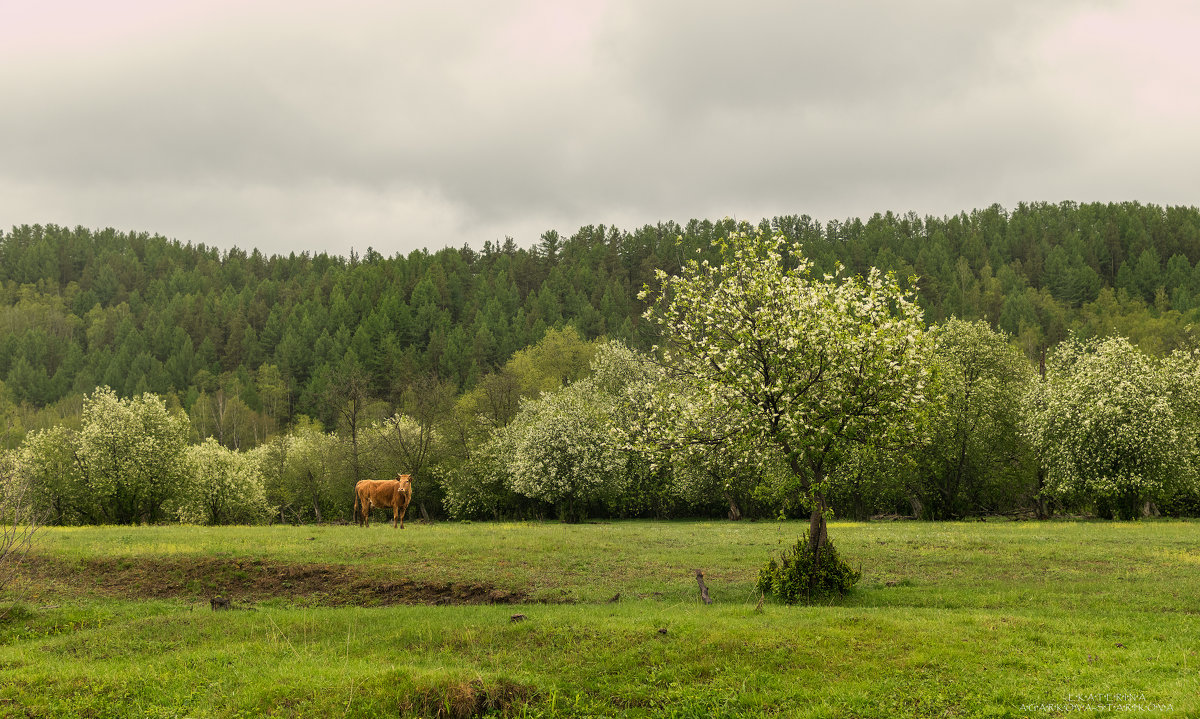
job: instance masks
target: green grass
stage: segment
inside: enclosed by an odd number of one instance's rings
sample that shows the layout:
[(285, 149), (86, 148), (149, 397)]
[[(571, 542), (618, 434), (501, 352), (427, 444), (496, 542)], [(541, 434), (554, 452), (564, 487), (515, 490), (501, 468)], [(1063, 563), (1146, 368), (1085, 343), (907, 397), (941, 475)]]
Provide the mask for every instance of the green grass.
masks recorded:
[[(221, 557), (282, 563), (348, 565), (374, 577), (492, 584), (550, 602), (510, 606), (323, 607), (264, 600), (252, 611), (211, 612), (203, 588), (155, 601), (98, 592), (77, 577), (23, 586), (24, 602), (0, 628), (0, 716), (474, 716), (750, 716), (853, 717), (1195, 716), (1200, 709), (1200, 523), (1154, 522), (833, 523), (829, 534), (850, 562), (861, 565), (863, 580), (852, 595), (832, 606), (790, 607), (768, 603), (758, 612), (753, 584), (760, 566), (806, 529), (806, 523), (620, 522), (582, 525), (495, 523), (354, 527), (112, 527), (45, 530), (38, 538), (37, 553), (76, 563), (102, 557), (135, 565), (157, 558)], [(693, 571), (704, 568), (714, 605), (700, 605)]]

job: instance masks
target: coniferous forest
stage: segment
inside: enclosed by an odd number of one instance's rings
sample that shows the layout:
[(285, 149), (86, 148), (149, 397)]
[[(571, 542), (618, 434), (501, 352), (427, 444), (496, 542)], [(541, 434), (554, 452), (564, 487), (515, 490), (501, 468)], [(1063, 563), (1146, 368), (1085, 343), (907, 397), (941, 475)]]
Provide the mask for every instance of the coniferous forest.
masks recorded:
[[(261, 518), (287, 522), (346, 518), (353, 479), (407, 470), (419, 478), (413, 506), (429, 517), (540, 516), (563, 512), (557, 502), (517, 493), (489, 468), (489, 437), (537, 400), (590, 375), (608, 340), (648, 353), (659, 341), (639, 292), (656, 287), (656, 269), (673, 276), (690, 260), (720, 261), (722, 244), (734, 232), (776, 233), (799, 245), (817, 273), (863, 275), (872, 267), (914, 280), (926, 325), (939, 327), (953, 318), (988, 328), (1026, 366), (1008, 373), (1034, 372), (1061, 343), (1122, 336), (1149, 358), (1164, 359), (1195, 348), (1191, 327), (1200, 317), (1200, 209), (1136, 204), (1039, 204), (996, 206), (941, 218), (888, 214), (823, 224), (803, 215), (746, 223), (700, 220), (627, 229), (589, 225), (568, 236), (549, 230), (530, 248), (513, 241), (384, 256), (371, 247), (340, 256), (216, 249), (137, 232), (22, 224), (0, 236), (0, 448), (15, 450), (52, 431), (82, 431), (100, 386), (112, 389), (112, 401), (155, 395), (169, 413), (187, 415), (189, 445), (258, 454), (264, 481)], [(991, 512), (1047, 511), (1033, 448), (1019, 449), (1019, 428), (996, 429), (979, 453), (973, 475), (960, 460), (952, 482), (920, 456), (900, 464), (855, 457), (830, 501), (843, 517), (892, 512), (944, 519)], [(593, 495), (570, 511), (613, 516), (775, 516), (802, 511), (781, 499), (770, 469), (712, 468), (664, 480), (660, 465), (630, 463), (620, 496)], [(171, 498), (128, 512), (85, 504), (68, 486), (45, 500), (56, 522), (159, 520), (192, 515), (203, 521), (232, 521), (241, 509), (171, 504)], [(1119, 507), (1062, 496), (1056, 510), (1116, 513)], [(1156, 498), (1163, 511), (1192, 512), (1194, 490)], [(278, 445), (282, 437), (326, 463), (319, 473)], [(910, 477), (885, 481), (877, 476), (878, 464), (905, 465)], [(960, 340), (975, 347), (987, 344), (977, 336)]]

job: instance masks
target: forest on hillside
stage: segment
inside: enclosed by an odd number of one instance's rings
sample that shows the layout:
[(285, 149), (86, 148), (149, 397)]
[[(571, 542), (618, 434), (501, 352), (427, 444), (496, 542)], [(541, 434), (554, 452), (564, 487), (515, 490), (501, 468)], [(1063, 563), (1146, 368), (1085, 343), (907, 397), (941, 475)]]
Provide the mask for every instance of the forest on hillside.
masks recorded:
[[(715, 259), (721, 240), (747, 224), (693, 220), (683, 226), (668, 222), (631, 231), (602, 226), (583, 227), (568, 238), (548, 230), (533, 247), (488, 243), (478, 253), (467, 246), (384, 257), (370, 247), (346, 257), (304, 253), (282, 256), (180, 243), (155, 235), (24, 224), (0, 235), (0, 376), (7, 413), (14, 404), (43, 408), (106, 384), (125, 397), (146, 391), (175, 396), (189, 409), (200, 394), (231, 388), (257, 411), (264, 410), (254, 382), (263, 368), (287, 395), (271, 419), (286, 423), (297, 413), (332, 421), (320, 398), (330, 377), (348, 358), (369, 376), (373, 397), (390, 398), (412, 377), (431, 375), (464, 392), (518, 351), (537, 342), (548, 329), (572, 325), (585, 340), (605, 336), (645, 348), (654, 341), (641, 327), (638, 293), (658, 268), (674, 274), (687, 258)], [(1031, 358), (1075, 331), (1083, 336), (1124, 335), (1156, 355), (1185, 346), (1200, 303), (1200, 210), (1151, 204), (1024, 204), (1009, 212), (997, 206), (945, 218), (885, 215), (821, 224), (806, 217), (781, 217), (759, 223), (796, 241), (822, 272), (841, 262), (852, 274), (874, 267), (915, 278), (927, 321), (983, 319), (1012, 335)]]
[[(190, 419), (190, 441), (244, 451), (265, 447), (278, 435), (320, 431), (351, 437), (350, 476), (369, 470), (358, 454), (361, 429), (413, 422), (411, 440), (401, 440), (380, 464), (413, 457), (447, 477), (468, 461), (479, 436), (452, 415), (485, 417), (496, 427), (512, 421), (522, 404), (585, 377), (605, 339), (646, 351), (660, 340), (655, 328), (643, 320), (642, 288), (657, 286), (656, 270), (674, 276), (690, 259), (720, 263), (722, 247), (732, 233), (772, 232), (799, 246), (817, 273), (865, 274), (872, 266), (914, 282), (926, 324), (980, 320), (1024, 355), (1028, 369), (1073, 333), (1076, 339), (1124, 337), (1153, 359), (1194, 348), (1191, 326), (1200, 315), (1200, 211), (1194, 208), (1123, 204), (1036, 203), (1007, 210), (998, 206), (940, 218), (887, 214), (822, 224), (807, 217), (779, 217), (753, 225), (730, 220), (659, 224), (631, 230), (589, 225), (567, 237), (549, 230), (530, 248), (513, 241), (385, 257), (371, 247), (346, 257), (304, 253), (284, 255), (193, 245), (145, 233), (35, 225), (20, 225), (0, 235), (0, 445), (15, 450), (30, 431), (81, 427), (97, 387), (111, 387), (116, 399), (152, 394)], [(952, 500), (944, 516), (1029, 505), (1031, 492), (1010, 488), (1002, 499)], [(698, 510), (676, 499), (642, 497), (638, 506), (606, 508), (613, 514), (668, 514)], [(439, 479), (425, 487), (425, 512), (446, 512), (447, 481)], [(700, 511), (756, 511), (750, 491), (740, 499), (725, 496)], [(871, 500), (873, 510), (908, 501), (894, 492)], [(341, 498), (312, 498), (310, 518)], [(929, 502), (917, 502), (913, 511), (928, 511)]]

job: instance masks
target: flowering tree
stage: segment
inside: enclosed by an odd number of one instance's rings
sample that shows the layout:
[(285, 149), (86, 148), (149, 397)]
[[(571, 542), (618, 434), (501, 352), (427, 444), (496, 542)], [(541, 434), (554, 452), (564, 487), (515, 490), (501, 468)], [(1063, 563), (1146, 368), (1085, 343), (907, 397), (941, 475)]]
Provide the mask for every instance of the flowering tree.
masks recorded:
[(184, 453), (189, 427), (188, 418), (181, 413), (170, 413), (161, 399), (149, 392), (136, 398), (120, 399), (109, 387), (99, 387), (84, 402), (76, 455), (79, 469), (90, 492), (94, 493), (104, 519), (116, 523), (157, 520), (166, 501), (175, 495), (184, 477)]
[(509, 488), (510, 449), (507, 445), (507, 437), (503, 429), (499, 429), (479, 445), (462, 464), (449, 470), (443, 478), (445, 488), (444, 507), (451, 517), (461, 519), (499, 519), (507, 514), (517, 514), (524, 499)]
[[(565, 520), (582, 520), (590, 503), (617, 497), (613, 482), (626, 486), (625, 454), (620, 451), (620, 441), (612, 433), (619, 407), (611, 387), (595, 382), (596, 364), (613, 355), (615, 343), (582, 342), (575, 329), (551, 330), (536, 346), (516, 353), (503, 369), (460, 398), (442, 428), (448, 452), (458, 451), (464, 462), (444, 473), (446, 510), (454, 517), (499, 517), (506, 514), (523, 514), (540, 502), (553, 504)], [(606, 377), (620, 374), (625, 363), (616, 361)]]
[(98, 508), (77, 467), (78, 436), (76, 432), (60, 424), (45, 429), (32, 431), (25, 438), (19, 450), (19, 470), (28, 487), (32, 504), (44, 516), (46, 523), (62, 525), (96, 521)]
[(653, 472), (664, 472), (669, 478), (669, 493), (675, 498), (693, 506), (711, 506), (722, 500), (728, 504), (730, 520), (739, 520), (742, 515), (741, 504), (750, 496), (762, 477), (764, 468), (773, 458), (764, 448), (761, 438), (730, 437), (708, 422), (704, 414), (705, 404), (691, 394), (691, 386), (669, 377), (662, 366), (615, 341), (597, 352), (595, 381), (617, 397), (613, 426), (620, 443), (648, 461)]
[[(798, 491), (811, 507), (809, 538), (816, 558), (826, 540), (826, 493), (831, 474), (853, 445), (896, 443), (914, 432), (913, 409), (921, 403), (928, 374), (926, 356), (927, 340), (913, 292), (902, 290), (893, 276), (872, 271), (865, 277), (811, 276), (811, 266), (783, 237), (733, 234), (722, 249), (723, 261), (719, 266), (691, 260), (676, 277), (657, 272), (662, 291), (645, 315), (663, 332), (662, 358), (672, 380), (680, 386), (679, 396), (692, 405), (693, 422), (683, 425), (654, 406), (645, 408), (657, 425), (673, 430), (675, 444), (724, 442), (736, 447), (768, 445), (781, 454), (795, 476)], [(666, 403), (673, 413), (679, 403)]]
[(1188, 431), (1190, 414), (1183, 402), (1191, 393), (1179, 391), (1195, 374), (1195, 364), (1182, 354), (1167, 362), (1156, 361), (1123, 338), (1081, 341), (1073, 337), (1061, 343), (1047, 361), (1045, 379), (1035, 383), (1025, 398), (1025, 434), (1036, 450), (1044, 475), (1044, 492), (1051, 497), (1093, 501), (1102, 515), (1118, 514), (1127, 520), (1138, 516), (1144, 502), (1155, 499), (1174, 484), (1193, 481), (1195, 469), (1195, 431)]
[(188, 475), (176, 511), (182, 521), (207, 524), (253, 523), (264, 520), (272, 512), (267, 502), (262, 473), (258, 465), (258, 456), (225, 448), (212, 436), (202, 443), (187, 448)]
[(555, 505), (561, 517), (569, 522), (585, 518), (588, 504), (620, 491), (625, 460), (609, 430), (612, 405), (610, 396), (598, 390), (590, 379), (584, 379), (561, 390), (524, 403), (511, 424), (497, 432), (499, 440), (507, 447), (509, 486), (515, 493)]

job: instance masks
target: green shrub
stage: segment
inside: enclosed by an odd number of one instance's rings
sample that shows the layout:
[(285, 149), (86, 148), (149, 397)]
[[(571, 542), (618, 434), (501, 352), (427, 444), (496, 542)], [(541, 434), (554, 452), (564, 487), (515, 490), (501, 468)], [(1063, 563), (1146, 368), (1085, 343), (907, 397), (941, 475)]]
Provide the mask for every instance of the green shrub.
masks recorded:
[(764, 594), (771, 594), (790, 604), (803, 600), (807, 601), (831, 594), (844, 595), (859, 580), (861, 573), (853, 569), (838, 554), (832, 543), (827, 541), (815, 561), (808, 537), (804, 534), (791, 549), (785, 551), (781, 557), (782, 565), (772, 558), (759, 573), (757, 588)]

